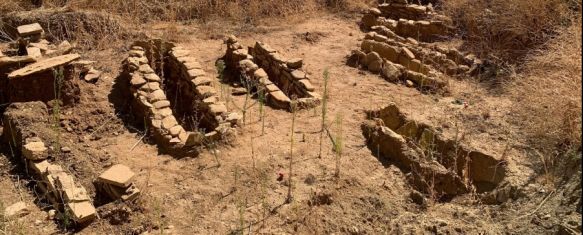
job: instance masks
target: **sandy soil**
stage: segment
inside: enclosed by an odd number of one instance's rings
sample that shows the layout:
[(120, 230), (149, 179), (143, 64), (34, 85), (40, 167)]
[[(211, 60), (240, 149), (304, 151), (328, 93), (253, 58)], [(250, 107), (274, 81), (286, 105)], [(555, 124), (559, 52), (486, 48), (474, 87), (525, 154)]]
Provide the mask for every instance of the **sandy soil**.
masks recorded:
[[(129, 234), (148, 230), (181, 234), (235, 234), (242, 226), (245, 233), (280, 234), (545, 234), (556, 224), (568, 222), (568, 209), (562, 209), (559, 195), (541, 186), (533, 179), (531, 188), (523, 199), (501, 205), (481, 205), (474, 195), (460, 196), (447, 203), (431, 202), (426, 208), (413, 203), (409, 195), (412, 190), (399, 168), (376, 158), (366, 144), (359, 125), (365, 120), (365, 111), (382, 107), (393, 101), (408, 115), (442, 128), (447, 135), (454, 136), (456, 132), (465, 134), (465, 141), (472, 146), (506, 158), (528, 175), (534, 171), (530, 166), (539, 160), (529, 158), (521, 153), (524, 143), (519, 131), (512, 127), (508, 118), (514, 104), (502, 95), (493, 95), (490, 89), (475, 81), (450, 79), (450, 93), (446, 95), (426, 94), (400, 84), (389, 83), (377, 75), (346, 66), (346, 57), (364, 35), (358, 27), (356, 18), (343, 18), (333, 15), (319, 15), (306, 20), (291, 20), (260, 27), (237, 35), (244, 46), (252, 46), (256, 40), (263, 41), (287, 56), (304, 58), (305, 68), (321, 94), (323, 85), (323, 73), (327, 68), (330, 73), (328, 115), (327, 121), (333, 134), (339, 133), (335, 118), (342, 117), (342, 135), (345, 146), (340, 162), (340, 178), (333, 177), (336, 167), (334, 151), (328, 137), (324, 135), (323, 156), (319, 159), (321, 107), (297, 112), (293, 137), (293, 156), (291, 152), (292, 132), (292, 113), (267, 107), (264, 134), (257, 104), (250, 110), (234, 144), (218, 148), (217, 158), (208, 150), (197, 156), (178, 159), (160, 153), (155, 145), (140, 140), (144, 132), (123, 121), (124, 113), (117, 113), (112, 104), (116, 98), (111, 92), (119, 66), (125, 55), (124, 50), (89, 51), (85, 56), (98, 61), (98, 67), (107, 73), (97, 84), (82, 84), (81, 105), (64, 110), (64, 120), (70, 123), (71, 131), (63, 131), (63, 145), (73, 149), (69, 159), (60, 159), (81, 181), (86, 188), (93, 189), (92, 180), (112, 164), (123, 163), (137, 172), (136, 181), (143, 194), (136, 208), (142, 208), (120, 225), (111, 225), (106, 218), (98, 220), (80, 232), (84, 234)], [(215, 61), (224, 55), (226, 48), (221, 38), (229, 32), (212, 31), (191, 26), (180, 26), (177, 37), (180, 45), (198, 52), (197, 56), (207, 73), (216, 76)], [(19, 181), (10, 161), (0, 160), (1, 201), (6, 206), (21, 199), (32, 204), (34, 196), (24, 182)], [(53, 222), (44, 219), (47, 213), (33, 206), (34, 212), (9, 226), (28, 226), (24, 231), (41, 234), (60, 231)], [(293, 158), (293, 203), (286, 204), (289, 157)], [(167, 25), (160, 24), (144, 30), (156, 37), (170, 32)], [(552, 198), (541, 209), (535, 210), (550, 192)], [(240, 108), (245, 98), (233, 96), (233, 100)], [(454, 104), (454, 100), (464, 100), (468, 106)], [(284, 180), (278, 181), (279, 174), (284, 174)], [(537, 224), (533, 222), (536, 218), (544, 222)], [(548, 219), (547, 215), (560, 217)]]

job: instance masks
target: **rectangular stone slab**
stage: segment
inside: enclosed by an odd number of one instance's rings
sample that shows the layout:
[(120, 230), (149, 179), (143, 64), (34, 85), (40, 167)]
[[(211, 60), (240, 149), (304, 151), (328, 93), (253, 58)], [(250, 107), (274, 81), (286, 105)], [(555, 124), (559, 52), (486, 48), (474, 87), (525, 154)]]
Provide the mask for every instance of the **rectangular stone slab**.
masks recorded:
[(23, 37), (40, 34), (44, 32), (44, 31), (40, 24), (36, 23), (31, 24), (19, 26), (18, 25), (17, 30), (20, 36)]
[(114, 185), (120, 187), (127, 188), (132, 183), (132, 179), (135, 174), (130, 168), (122, 164), (118, 164), (113, 166), (109, 169), (104, 172), (98, 177), (98, 181), (105, 183)]
[(66, 65), (79, 58), (79, 54), (68, 54), (39, 61), (35, 63), (27, 65), (23, 68), (14, 71), (8, 75), (9, 79), (24, 77), (37, 73), (46, 71), (59, 66)]

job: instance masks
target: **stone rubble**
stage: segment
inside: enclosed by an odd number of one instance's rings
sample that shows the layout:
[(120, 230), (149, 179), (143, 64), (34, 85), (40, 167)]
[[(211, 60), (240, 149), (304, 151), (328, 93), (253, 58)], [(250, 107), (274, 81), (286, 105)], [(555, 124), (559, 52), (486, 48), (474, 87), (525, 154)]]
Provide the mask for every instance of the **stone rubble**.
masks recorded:
[(131, 201), (135, 199), (139, 196), (140, 190), (134, 185), (133, 178), (135, 174), (130, 168), (124, 165), (119, 164), (111, 167), (99, 176), (95, 183), (99, 193), (105, 194), (109, 199), (114, 200)]
[(378, 73), (387, 80), (393, 82), (402, 82), (409, 86), (421, 89), (434, 91), (442, 89), (447, 85), (445, 75), (467, 75), (472, 74), (480, 68), (482, 62), (470, 54), (465, 55), (454, 49), (443, 48), (423, 41), (432, 41), (451, 34), (450, 21), (445, 16), (437, 14), (431, 6), (425, 6), (414, 4), (410, 4), (406, 1), (396, 0), (388, 1), (379, 1), (378, 7), (369, 9), (362, 19), (363, 27), (372, 31), (366, 34), (359, 50), (354, 50), (348, 60), (348, 65), (355, 67), (361, 67), (374, 73)]

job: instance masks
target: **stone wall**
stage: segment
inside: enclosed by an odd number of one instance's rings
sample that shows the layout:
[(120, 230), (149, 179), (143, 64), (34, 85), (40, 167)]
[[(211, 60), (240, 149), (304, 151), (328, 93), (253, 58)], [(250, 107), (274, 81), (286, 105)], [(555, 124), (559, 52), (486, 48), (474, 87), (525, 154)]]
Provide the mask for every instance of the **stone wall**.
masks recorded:
[(379, 5), (378, 8), (372, 8), (363, 16), (362, 21), (364, 27), (368, 29), (374, 26), (384, 26), (401, 36), (414, 38), (418, 40), (429, 41), (437, 38), (446, 36), (451, 33), (451, 27), (447, 25), (448, 20), (445, 16), (439, 15), (434, 12), (429, 7), (413, 4), (389, 4), (385, 3)]
[[(212, 86), (212, 81), (201, 68), (190, 50), (178, 47), (159, 48), (153, 43), (147, 48), (133, 46), (129, 53), (129, 57), (124, 61), (124, 72), (121, 77), (126, 83), (132, 96), (132, 110), (137, 119), (144, 120), (155, 140), (162, 149), (178, 155), (189, 153), (196, 153), (196, 148), (210, 142), (228, 140), (236, 133), (233, 128), (239, 120), (228, 112), (224, 103), (220, 102), (216, 92)], [(151, 68), (150, 64), (155, 65), (157, 71)]]
[(86, 189), (75, 180), (73, 176), (60, 166), (50, 162), (49, 157), (55, 152), (49, 150), (43, 141), (37, 135), (29, 123), (48, 123), (49, 115), (45, 104), (41, 102), (29, 102), (27, 103), (12, 103), (6, 110), (3, 117), (4, 128), (3, 133), (3, 140), (15, 148), (15, 153), (28, 168), (28, 174), (36, 180), (36, 188), (38, 191), (39, 200), (45, 200), (52, 204), (53, 208), (69, 215), (72, 220), (79, 225), (84, 225), (89, 223), (96, 218), (96, 211), (89, 194)]
[(244, 81), (248, 82), (253, 86), (257, 87), (258, 92), (264, 92), (266, 101), (266, 103), (273, 107), (281, 109), (290, 109), (292, 100), (276, 85), (270, 80), (268, 74), (253, 61), (253, 57), (247, 52), (234, 36), (230, 36), (227, 40), (227, 51), (224, 58), (228, 70), (234, 74), (234, 76), (240, 76)]
[(316, 106), (320, 104), (320, 98), (319, 94), (315, 92), (315, 88), (312, 84), (308, 75), (302, 70), (303, 62), (301, 59), (288, 59), (278, 52), (267, 45), (257, 41), (255, 46), (245, 51), (238, 41), (236, 37), (232, 36), (226, 40), (227, 46), (227, 52), (224, 58), (228, 69), (235, 72), (236, 76), (242, 76), (244, 79), (260, 89), (266, 91), (267, 103), (278, 108), (290, 109), (293, 103), (298, 108), (308, 108)]
[(448, 139), (429, 125), (409, 118), (399, 110), (395, 104), (391, 104), (382, 109), (369, 112), (369, 120), (362, 125), (363, 133), (372, 152), (380, 154), (378, 157), (389, 159), (405, 172), (411, 172), (409, 180), (415, 188), (427, 194), (435, 193), (447, 199), (457, 195), (469, 193), (474, 187), (478, 193), (486, 193), (492, 191), (504, 181), (507, 175), (507, 169), (504, 161), (496, 157), (456, 142), (455, 140)]
[[(58, 98), (66, 105), (73, 104), (79, 101), (80, 97), (80, 90), (75, 69), (71, 62), (78, 59), (80, 55), (74, 54), (65, 55), (44, 59), (37, 62), (28, 56), (3, 57), (0, 61), (0, 100), (4, 103), (18, 102), (39, 101), (47, 102)], [(55, 74), (54, 70), (63, 72)]]

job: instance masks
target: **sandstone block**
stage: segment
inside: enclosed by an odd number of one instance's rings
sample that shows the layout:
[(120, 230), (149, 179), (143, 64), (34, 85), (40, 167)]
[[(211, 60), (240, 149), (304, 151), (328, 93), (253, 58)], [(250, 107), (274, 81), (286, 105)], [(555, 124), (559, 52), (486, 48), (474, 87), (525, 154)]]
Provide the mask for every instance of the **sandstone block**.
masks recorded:
[(300, 70), (296, 70), (298, 69), (291, 71), (291, 75), (294, 80), (300, 80), (305, 79), (307, 75), (306, 74), (306, 73)]
[(192, 79), (202, 76), (207, 74), (203, 71), (205, 70), (199, 69), (190, 69), (192, 70), (188, 70), (188, 72), (187, 72), (191, 79), (192, 77)]
[(11, 205), (5, 208), (4, 215), (5, 218), (17, 218), (22, 217), (29, 214), (30, 212), (29, 208), (28, 210), (28, 205), (24, 202), (18, 202), (16, 203)]
[(212, 80), (206, 76), (200, 76), (190, 81), (196, 86), (210, 86), (212, 82)]
[(158, 84), (161, 80), (160, 77), (156, 74), (154, 73), (150, 73), (152, 74), (146, 74), (143, 76), (145, 80), (149, 81), (150, 82), (158, 82)]
[(88, 201), (84, 201), (82, 202), (73, 202), (67, 203), (66, 207), (72, 216), (74, 221), (77, 223), (82, 224), (88, 223), (96, 218), (96, 210), (94, 206)]
[(209, 105), (209, 111), (212, 115), (216, 116), (227, 112), (227, 109), (225, 105), (221, 103), (217, 103), (219, 104), (215, 104)]
[(25, 158), (33, 161), (37, 161), (46, 159), (48, 156), (48, 149), (43, 142), (39, 141), (40, 142), (32, 142), (22, 146), (22, 153)]
[(42, 53), (40, 48), (34, 47), (26, 47), (27, 55), (32, 57), (34, 58), (38, 58), (42, 57)]
[(22, 25), (17, 27), (17, 31), (20, 37), (26, 37), (35, 35), (40, 34), (42, 34), (44, 31), (40, 24), (38, 23), (32, 23), (34, 24)]
[(111, 184), (120, 187), (126, 188), (130, 185), (135, 174), (130, 168), (122, 164), (118, 164), (111, 167), (100, 175), (97, 180), (103, 183)]
[(208, 97), (216, 95), (216, 92), (214, 88), (210, 86), (197, 86), (196, 89), (197, 94), (203, 98), (203, 99)]
[(28, 76), (32, 74), (43, 72), (54, 68), (59, 66), (66, 65), (79, 58), (80, 56), (77, 54), (70, 54), (68, 55), (58, 56), (40, 61), (26, 66), (10, 73), (8, 76), (10, 79), (24, 77)]
[(300, 58), (292, 58), (294, 59), (289, 59), (287, 62), (287, 67), (291, 69), (298, 69), (302, 67), (303, 65), (303, 60)]
[(157, 109), (161, 109), (170, 107), (170, 102), (167, 100), (160, 100), (162, 101), (158, 101), (153, 103), (153, 107), (155, 107)]
[(169, 115), (162, 119), (162, 128), (168, 130), (173, 127), (179, 124), (173, 115)]

